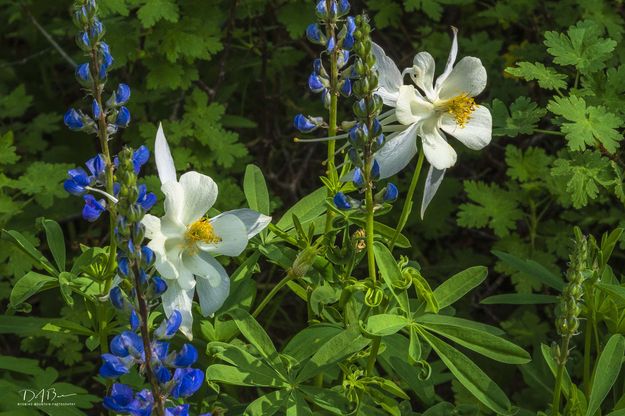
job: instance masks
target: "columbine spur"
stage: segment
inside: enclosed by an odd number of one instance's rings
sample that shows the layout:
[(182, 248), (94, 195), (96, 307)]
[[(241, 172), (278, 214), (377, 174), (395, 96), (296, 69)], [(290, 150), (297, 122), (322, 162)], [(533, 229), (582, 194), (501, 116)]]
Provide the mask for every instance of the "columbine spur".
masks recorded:
[[(375, 156), (380, 166), (382, 178), (390, 177), (405, 167), (417, 152), (417, 136), (421, 137), (425, 157), (431, 165), (426, 184), (422, 213), (440, 184), (446, 169), (451, 167), (456, 163), (457, 155), (446, 139), (445, 133), (454, 137), (471, 149), (478, 151), (490, 143), (492, 134), (492, 118), (488, 109), (475, 103), (474, 98), (485, 89), (487, 78), (486, 71), (480, 60), (474, 57), (464, 57), (454, 66), (458, 50), (457, 39), (457, 30), (453, 27), (453, 42), (445, 68), (442, 74), (434, 81), (435, 64), (432, 56), (427, 52), (419, 52), (414, 58), (412, 68), (406, 68), (401, 74), (397, 67), (378, 45), (373, 45), (379, 76), (379, 86), (377, 93), (382, 97), (385, 104), (395, 108), (395, 116), (400, 124), (407, 126), (405, 130), (390, 137), (385, 145)], [(415, 85), (404, 85), (403, 78), (408, 73)]]
[(156, 268), (162, 277), (166, 279), (168, 288), (162, 296), (165, 313), (170, 316), (173, 310), (179, 310), (182, 315), (181, 331), (192, 340), (192, 301), (197, 289), (202, 315), (207, 316), (212, 315), (221, 307), (228, 295), (230, 283), (228, 273), (214, 257), (218, 255), (237, 256), (245, 249), (250, 238), (262, 231), (270, 222), (271, 218), (250, 209), (241, 209), (225, 212), (212, 218), (207, 218), (206, 214), (216, 201), (218, 193), (217, 185), (210, 177), (194, 171), (187, 172), (177, 178), (173, 159), (161, 126), (159, 126), (155, 144), (155, 156), (158, 172), (162, 185), (161, 189), (165, 196), (165, 214), (161, 219), (149, 214), (145, 216), (143, 222), (146, 228), (146, 236), (151, 240), (148, 246), (156, 253)]

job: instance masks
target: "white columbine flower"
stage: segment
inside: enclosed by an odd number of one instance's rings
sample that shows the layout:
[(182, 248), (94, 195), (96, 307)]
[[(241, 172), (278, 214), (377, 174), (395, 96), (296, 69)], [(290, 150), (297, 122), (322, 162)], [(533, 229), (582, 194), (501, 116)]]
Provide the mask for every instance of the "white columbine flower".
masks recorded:
[(214, 314), (223, 304), (229, 293), (230, 281), (227, 272), (214, 257), (219, 255), (238, 256), (246, 247), (249, 239), (264, 229), (272, 221), (270, 217), (249, 209), (241, 209), (225, 212), (210, 219), (205, 216), (217, 199), (218, 189), (214, 181), (208, 176), (192, 171), (185, 173), (178, 179), (171, 153), (161, 126), (159, 126), (155, 144), (155, 156), (158, 172), (162, 185), (161, 189), (165, 196), (165, 215), (160, 219), (152, 215), (145, 215), (143, 222), (146, 228), (146, 236), (151, 240), (148, 245), (156, 255), (155, 267), (160, 275), (167, 280), (168, 289), (162, 296), (163, 305), (166, 315), (170, 316), (174, 310), (178, 310), (182, 315), (181, 331), (192, 340), (192, 301), (197, 290), (202, 314), (206, 316)]
[[(480, 60), (474, 57), (464, 57), (454, 66), (458, 49), (457, 42), (457, 31), (454, 27), (452, 47), (443, 73), (434, 81), (435, 63), (433, 58), (428, 52), (420, 52), (414, 58), (412, 67), (405, 69), (402, 74), (397, 67), (378, 45), (374, 44), (373, 49), (379, 74), (379, 88), (377, 92), (383, 99), (385, 104), (395, 108), (395, 115), (399, 123), (408, 126), (405, 130), (390, 136), (387, 142), (375, 156), (380, 166), (381, 178), (390, 177), (405, 167), (417, 152), (416, 136), (421, 136), (424, 155), (431, 166), (428, 175), (422, 208), (422, 214), (442, 181), (445, 170), (455, 164), (457, 157), (456, 153), (446, 140), (446, 133), (454, 137), (471, 149), (480, 150), (491, 141), (492, 129), (492, 118), (488, 109), (475, 103), (474, 97), (484, 90), (487, 78), (486, 71)], [(404, 74), (409, 74), (415, 85), (403, 85)]]

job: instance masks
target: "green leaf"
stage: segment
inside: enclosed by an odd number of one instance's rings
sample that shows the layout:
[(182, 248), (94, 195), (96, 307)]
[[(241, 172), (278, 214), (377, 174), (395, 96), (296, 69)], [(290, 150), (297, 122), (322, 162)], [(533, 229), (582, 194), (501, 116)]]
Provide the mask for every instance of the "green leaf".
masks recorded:
[(241, 333), (259, 352), (261, 355), (269, 361), (273, 368), (281, 374), (286, 374), (287, 372), (269, 336), (253, 317), (246, 310), (238, 309), (230, 313), (235, 320), (235, 322)]
[(51, 252), (59, 271), (64, 271), (66, 263), (66, 250), (63, 232), (60, 226), (56, 221), (48, 219), (42, 219), (41, 223), (45, 229), (47, 242)]
[(470, 324), (467, 326), (467, 320), (453, 317), (445, 317), (437, 315), (425, 314), (415, 320), (432, 332), (435, 332), (465, 347), (485, 356), (497, 361), (510, 364), (524, 364), (530, 362), (530, 357), (528, 353), (520, 347), (505, 339), (495, 335), (490, 331), (483, 331)]
[(270, 215), (270, 203), (268, 190), (262, 171), (258, 166), (250, 164), (246, 168), (244, 179), (244, 191), (249, 207), (254, 210), (266, 215)]
[[(250, 385), (270, 387), (285, 387), (287, 384), (283, 377), (272, 368), (264, 362), (238, 346), (220, 342), (210, 342), (207, 347), (207, 353), (228, 363), (236, 368), (238, 372), (234, 372), (220, 368), (216, 370), (219, 374), (235, 378), (241, 382), (239, 378), (244, 373), (248, 374), (243, 380), (246, 384), (242, 385)], [(207, 371), (207, 379), (212, 379), (217, 380), (216, 376), (212, 378), (208, 378), (208, 369)]]
[(396, 300), (399, 306), (407, 313), (410, 311), (409, 300), (405, 290), (400, 290), (396, 289), (397, 284), (403, 281), (401, 271), (397, 263), (392, 254), (386, 246), (377, 241), (374, 244), (374, 254), (380, 273), (386, 284)]
[(279, 22), (284, 25), (292, 39), (299, 39), (304, 35), (306, 28), (315, 18), (312, 7), (302, 7), (302, 3), (286, 3), (277, 10), (276, 16)]
[(276, 225), (279, 228), (284, 231), (288, 231), (294, 227), (293, 218), (293, 214), (297, 217), (302, 225), (306, 224), (326, 212), (325, 201), (327, 197), (327, 191), (325, 187), (323, 187), (316, 190), (310, 194), (302, 198), (294, 205), (288, 209)]
[(301, 362), (302, 362), (310, 357), (318, 350), (320, 346), (324, 344), (332, 338), (342, 332), (343, 329), (333, 324), (325, 323), (321, 323), (319, 324), (313, 325), (300, 331), (296, 334), (293, 337), (282, 351), (283, 353), (292, 357)]
[(11, 165), (18, 161), (20, 158), (16, 153), (16, 148), (14, 145), (14, 136), (12, 131), (9, 131), (4, 134), (0, 136), (0, 165)]
[(557, 296), (528, 293), (512, 293), (508, 294), (504, 294), (491, 296), (484, 299), (479, 303), (484, 304), (504, 304), (519, 305), (542, 304), (549, 304), (558, 303), (559, 299)]
[(42, 291), (58, 286), (58, 279), (55, 277), (44, 275), (31, 271), (18, 280), (11, 291), (10, 300), (12, 306), (16, 307), (24, 302), (34, 295)]
[(599, 409), (602, 403), (610, 391), (617, 379), (622, 365), (625, 352), (625, 338), (619, 334), (615, 334), (611, 336), (600, 355), (597, 362), (591, 387), (586, 416), (593, 416)]
[(521, 259), (511, 254), (495, 250), (491, 250), (493, 254), (506, 264), (516, 270), (524, 273), (538, 280), (548, 286), (561, 292), (563, 289), (565, 284), (562, 278), (552, 273), (542, 265), (533, 260)]
[(528, 81), (536, 80), (541, 88), (551, 90), (564, 89), (567, 85), (566, 83), (567, 75), (559, 73), (553, 68), (547, 67), (543, 64), (538, 62), (534, 63), (526, 62), (518, 62), (516, 67), (509, 67), (504, 71), (514, 76), (522, 78)]
[[(393, 238), (395, 232), (395, 228), (389, 226), (374, 220), (374, 229), (376, 234), (384, 237), (389, 240)], [(395, 246), (399, 248), (410, 248), (411, 244), (407, 237), (402, 233), (400, 233), (396, 241)], [(366, 227), (365, 220), (358, 218), (350, 218), (350, 221), (364, 228)]]
[[(541, 351), (542, 355), (550, 370), (555, 379), (558, 370), (558, 366), (553, 356), (553, 352), (551, 348), (545, 344), (541, 344)], [(573, 384), (571, 380), (570, 376), (567, 370), (565, 369), (563, 378), (562, 383), (562, 390), (567, 397), (568, 397), (572, 389)]]
[[(599, 194), (600, 187), (609, 187), (613, 182), (612, 172), (610, 169), (610, 163), (608, 159), (603, 157), (599, 151), (587, 152), (576, 152), (568, 158), (562, 158), (555, 160), (551, 173), (553, 177), (566, 182), (566, 193), (564, 198), (570, 198), (574, 208), (581, 208), (585, 206), (592, 200), (596, 199)], [(570, 201), (566, 205), (570, 205)]]
[(614, 153), (623, 137), (617, 129), (623, 125), (623, 119), (619, 116), (610, 112), (604, 106), (588, 106), (583, 98), (573, 95), (568, 97), (554, 97), (547, 106), (548, 110), (557, 115), (562, 117), (566, 120), (562, 125), (561, 129), (567, 139), (568, 145), (571, 150), (585, 150), (587, 146), (594, 147), (600, 144), (610, 153)]
[(261, 396), (248, 405), (243, 416), (270, 416), (276, 413), (284, 406), (289, 395), (289, 392), (285, 390), (278, 390)]
[(276, 381), (276, 379), (269, 379), (261, 376), (241, 369), (233, 365), (216, 364), (209, 366), (206, 370), (206, 379), (218, 382), (240, 386), (254, 386), (277, 387), (281, 384)]
[(510, 106), (510, 111), (503, 102), (497, 99), (493, 100), (492, 106), (493, 126), (493, 136), (502, 136), (515, 137), (519, 135), (523, 135), (532, 134), (537, 126), (542, 117), (546, 114), (546, 110), (539, 107), (527, 97), (518, 97)]
[(513, 145), (507, 145), (505, 157), (508, 166), (507, 175), (511, 178), (523, 183), (538, 181), (543, 181), (550, 176), (550, 166), (554, 157), (547, 155), (544, 149), (536, 147), (529, 147), (524, 150)]
[(287, 400), (286, 416), (312, 416), (312, 412), (310, 408), (306, 402), (302, 394), (296, 390), (292, 390), (291, 394)]
[(176, 2), (172, 0), (146, 0), (144, 5), (139, 8), (137, 15), (144, 28), (153, 26), (160, 20), (166, 20), (170, 22), (177, 22), (179, 17), (179, 11)]
[(300, 383), (311, 378), (352, 354), (361, 350), (370, 343), (370, 340), (363, 337), (356, 328), (352, 327), (341, 332), (330, 339), (317, 349), (315, 353), (304, 365), (297, 375), (296, 382)]
[(523, 213), (519, 206), (518, 198), (519, 194), (502, 189), (499, 185), (493, 183), (489, 185), (483, 182), (465, 181), (464, 184), (465, 190), (471, 203), (461, 204), (457, 219), (458, 225), (469, 228), (480, 228), (491, 227), (497, 236), (502, 237), (509, 235), (510, 231), (516, 228), (516, 222), (523, 217)]
[(603, 32), (600, 26), (593, 22), (589, 21), (583, 21), (574, 26), (569, 27), (566, 34), (549, 31), (545, 33), (545, 43), (547, 50), (554, 58), (554, 62), (560, 65), (570, 65), (575, 66), (581, 73), (591, 73), (602, 69), (605, 65), (605, 61), (609, 59), (616, 45), (615, 41), (611, 39), (602, 37)]
[(489, 270), (483, 266), (474, 266), (458, 273), (448, 279), (436, 288), (433, 293), (438, 302), (440, 309), (444, 308), (451, 305), (464, 296), (470, 291), (481, 284), (486, 278)]
[(39, 266), (51, 274), (55, 276), (58, 272), (43, 254), (38, 250), (20, 233), (14, 230), (2, 230), (2, 239), (12, 243), (23, 252), (37, 262)]
[(601, 290), (607, 293), (618, 305), (625, 306), (625, 287), (617, 285), (600, 282), (594, 284)]
[(483, 404), (490, 409), (499, 414), (508, 415), (512, 415), (516, 413), (505, 394), (490, 377), (483, 372), (477, 365), (462, 353), (427, 331), (420, 331), (420, 335), (429, 343), (440, 358), (462, 385)]
[(366, 328), (367, 333), (376, 336), (384, 336), (391, 335), (401, 330), (406, 326), (410, 325), (412, 321), (410, 319), (403, 316), (391, 314), (379, 314), (370, 316), (367, 320)]
[(336, 415), (347, 415), (349, 412), (349, 402), (345, 396), (327, 388), (321, 388), (310, 386), (303, 386), (299, 386), (300, 390), (305, 394), (307, 398), (322, 408)]
[(0, 113), (3, 118), (13, 118), (22, 116), (31, 105), (33, 97), (27, 94), (25, 87), (22, 83), (9, 93), (3, 93), (0, 97)]

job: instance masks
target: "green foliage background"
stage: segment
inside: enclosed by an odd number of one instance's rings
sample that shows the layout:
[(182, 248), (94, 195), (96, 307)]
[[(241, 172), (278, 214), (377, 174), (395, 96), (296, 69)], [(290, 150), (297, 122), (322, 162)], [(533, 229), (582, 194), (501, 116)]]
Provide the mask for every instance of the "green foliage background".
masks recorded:
[[(492, 109), (495, 135), (491, 144), (479, 153), (456, 147), (461, 153), (422, 222), (414, 212), (405, 230), (413, 244), (409, 257), (419, 260), (430, 282), (479, 263), (492, 267), (487, 282), (460, 304), (458, 314), (501, 326), (521, 345), (540, 352), (539, 343), (554, 338), (552, 307), (479, 305), (482, 298), (503, 292), (540, 293), (547, 291), (541, 282), (508, 266), (489, 251), (497, 250), (534, 260), (556, 274), (565, 266), (574, 224), (595, 235), (625, 224), (621, 127), (625, 118), (624, 11), (621, 1), (593, 0), (369, 0), (351, 2), (354, 10), (368, 9), (376, 30), (373, 37), (401, 67), (409, 66), (416, 51), (429, 50), (442, 68), (450, 43), (450, 25), (459, 28), (460, 56), (478, 56), (488, 69), (488, 88), (478, 100)], [(241, 185), (245, 165), (252, 162), (261, 167), (272, 195), (272, 212), (279, 212), (318, 187), (325, 153), (324, 144), (293, 144), (292, 117), (298, 113), (322, 113), (321, 103), (307, 92), (306, 81), (316, 50), (303, 38), (304, 27), (314, 19), (311, 2), (300, 0), (99, 0), (115, 65), (111, 81), (130, 84), (133, 96), (129, 104), (134, 123), (111, 146), (118, 151), (122, 142), (151, 146), (158, 120), (163, 120), (179, 171), (191, 168), (210, 175), (220, 184), (219, 209), (236, 207), (244, 201)], [(0, 227), (21, 230), (35, 245), (46, 247), (33, 223), (42, 215), (60, 222), (78, 251), (78, 241), (97, 245), (102, 225), (87, 226), (79, 217), (79, 199), (67, 198), (60, 184), (68, 168), (80, 164), (97, 151), (97, 143), (85, 135), (68, 132), (61, 122), (66, 107), (81, 104), (82, 92), (76, 87), (71, 60), (80, 62), (81, 56), (73, 41), (74, 28), (68, 15), (70, 0), (0, 0), (1, 38), (0, 69)], [(36, 335), (6, 336), (0, 342), (2, 354), (17, 356), (20, 350), (50, 366), (76, 369), (69, 377), (77, 386), (88, 380), (94, 366), (77, 365), (87, 353), (72, 335)], [(0, 244), (0, 302), (6, 306), (12, 282), (30, 269), (30, 261), (4, 240)], [(509, 365), (494, 376), (515, 401), (540, 408), (547, 400)], [(298, 318), (297, 299), (287, 300), (272, 315), (269, 331), (278, 346), (306, 320)], [(55, 297), (41, 294), (33, 303), (41, 314), (80, 320), (81, 310), (59, 307)], [(455, 382), (438, 393), (459, 403), (476, 401)], [(257, 279), (260, 288), (277, 278), (269, 267)], [(408, 188), (409, 172), (400, 175), (400, 190)], [(153, 191), (158, 189), (156, 177), (147, 177)], [(52, 38), (68, 57), (63, 57), (48, 38)], [(397, 221), (398, 203), (388, 223)], [(614, 257), (622, 264), (623, 254), (616, 251)], [(341, 113), (349, 119), (349, 107)]]

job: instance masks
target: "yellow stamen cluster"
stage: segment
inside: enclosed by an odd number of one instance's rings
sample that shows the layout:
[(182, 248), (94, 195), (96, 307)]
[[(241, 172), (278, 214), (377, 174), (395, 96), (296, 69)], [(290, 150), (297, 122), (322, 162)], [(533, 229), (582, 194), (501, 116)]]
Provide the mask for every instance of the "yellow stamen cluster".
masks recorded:
[(209, 219), (203, 218), (190, 225), (185, 233), (185, 240), (187, 248), (194, 251), (197, 251), (197, 247), (196, 243), (201, 242), (209, 244), (213, 244), (221, 242), (222, 240), (216, 233)]
[(449, 114), (453, 115), (459, 127), (464, 128), (471, 117), (472, 113), (476, 110), (477, 106), (474, 99), (466, 94), (462, 94), (451, 99), (446, 102), (445, 107)]

